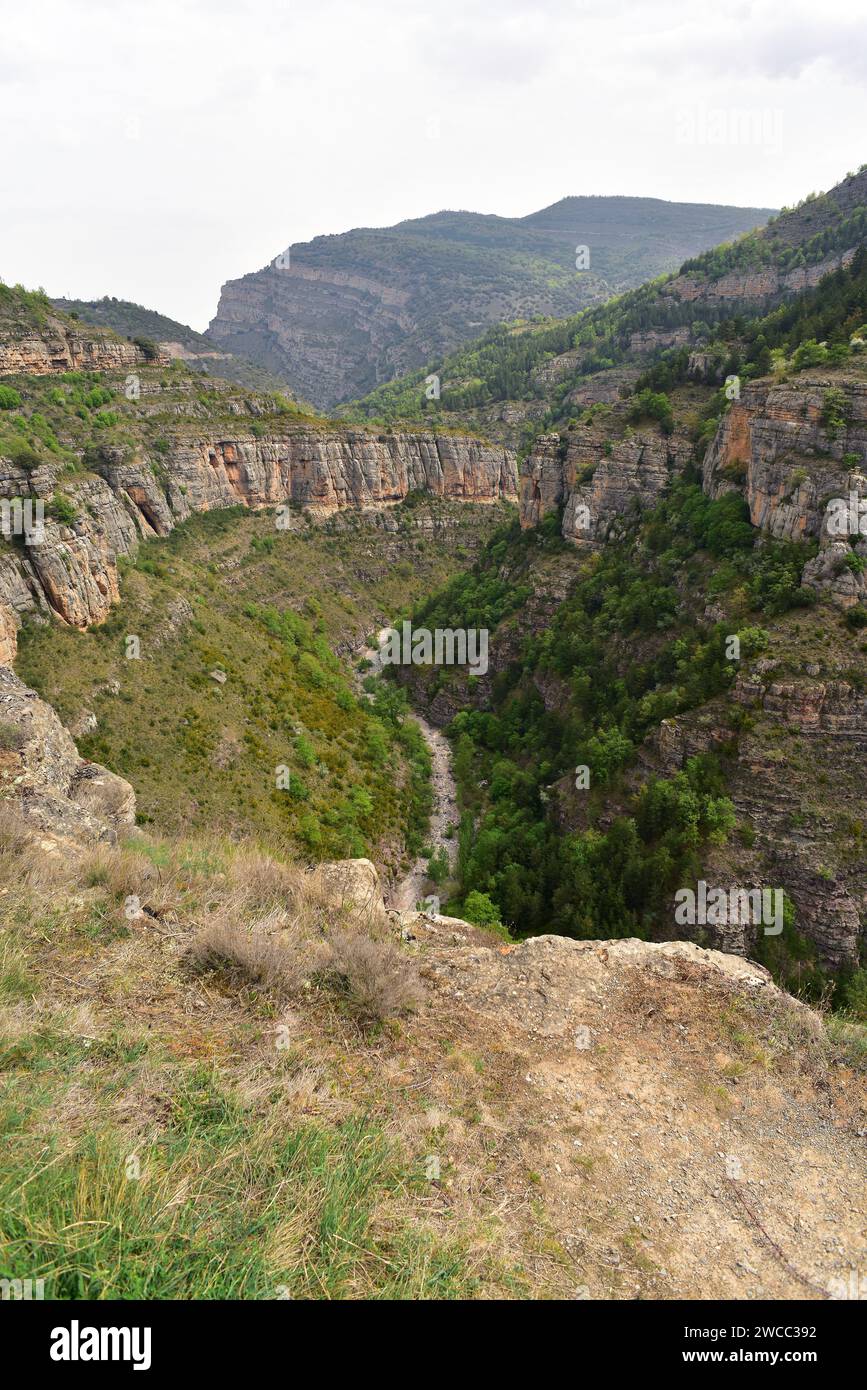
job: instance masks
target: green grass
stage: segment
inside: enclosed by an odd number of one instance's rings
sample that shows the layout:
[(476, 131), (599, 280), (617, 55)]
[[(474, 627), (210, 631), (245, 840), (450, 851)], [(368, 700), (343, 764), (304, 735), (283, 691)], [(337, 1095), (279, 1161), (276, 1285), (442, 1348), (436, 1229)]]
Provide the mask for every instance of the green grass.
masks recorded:
[(377, 1126), (358, 1116), (335, 1126), (307, 1122), (287, 1130), (251, 1115), (228, 1094), (212, 1072), (198, 1067), (181, 1077), (171, 1097), (170, 1123), (155, 1143), (130, 1150), (115, 1132), (91, 1133), (69, 1149), (21, 1130), (21, 1105), (13, 1093), (4, 1110), (4, 1131), (17, 1130), (15, 1143), (5, 1145), (0, 1162), (0, 1223), (3, 1277), (44, 1279), (47, 1298), (90, 1299), (457, 1298), (471, 1297), (476, 1284), (458, 1242), (440, 1243), (420, 1227), (376, 1219), (379, 1206), (403, 1194), (410, 1179), (397, 1150)]

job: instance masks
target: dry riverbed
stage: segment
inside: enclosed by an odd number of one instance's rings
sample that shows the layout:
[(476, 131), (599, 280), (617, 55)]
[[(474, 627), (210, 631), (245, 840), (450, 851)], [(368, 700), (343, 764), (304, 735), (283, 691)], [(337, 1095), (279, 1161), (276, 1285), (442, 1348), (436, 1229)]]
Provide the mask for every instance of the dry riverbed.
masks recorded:
[[(451, 751), (448, 741), (441, 731), (434, 728), (420, 715), (414, 712), (412, 717), (419, 726), (430, 751), (432, 762), (431, 780), (434, 802), (431, 816), (428, 844), (433, 855), (445, 850), (451, 874), (455, 864), (457, 840), (446, 835), (450, 827), (456, 827), (458, 817), (456, 791), (451, 762)], [(426, 858), (417, 858), (405, 876), (396, 882), (386, 894), (388, 906), (402, 912), (415, 908), (430, 892)], [(360, 679), (367, 675), (380, 676), (382, 671), (381, 654), (377, 648), (367, 647), (360, 655), (371, 663)], [(387, 629), (378, 635), (378, 641), (383, 642)]]

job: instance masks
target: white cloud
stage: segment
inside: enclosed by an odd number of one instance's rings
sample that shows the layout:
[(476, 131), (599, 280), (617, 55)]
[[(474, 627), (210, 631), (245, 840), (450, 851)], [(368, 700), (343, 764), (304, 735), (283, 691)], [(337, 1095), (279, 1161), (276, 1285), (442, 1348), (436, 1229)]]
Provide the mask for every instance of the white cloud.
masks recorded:
[[(860, 145), (866, 56), (855, 1), (828, 0), (819, 16), (807, 0), (747, 0), (727, 6), (705, 0), (376, 0), (360, 5), (349, 0), (115, 0), (32, 0), (4, 14), (5, 55), (0, 60), (0, 126), (4, 131), (3, 217), (0, 221), (0, 275), (86, 298), (106, 293), (135, 299), (203, 328), (214, 311), (221, 281), (260, 266), (291, 242), (360, 225), (383, 225), (450, 206), (520, 216), (570, 193), (633, 193), (688, 200), (775, 206), (830, 184), (867, 157)], [(777, 141), (682, 142), (683, 111), (696, 113), (696, 130), (711, 112), (737, 112), (780, 113)]]

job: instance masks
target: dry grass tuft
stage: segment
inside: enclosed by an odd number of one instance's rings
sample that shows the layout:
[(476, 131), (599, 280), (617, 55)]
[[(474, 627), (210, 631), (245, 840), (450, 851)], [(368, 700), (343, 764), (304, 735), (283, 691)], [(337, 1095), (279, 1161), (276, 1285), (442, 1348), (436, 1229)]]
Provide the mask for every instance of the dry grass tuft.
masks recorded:
[(0, 803), (0, 856), (13, 858), (23, 855), (30, 843), (30, 838), (23, 819), (11, 803), (4, 801)]
[(193, 969), (199, 971), (219, 971), (238, 983), (268, 990), (282, 997), (289, 997), (299, 991), (312, 972), (327, 959), (327, 949), (312, 942), (285, 941), (260, 929), (250, 930), (224, 918), (217, 918), (194, 939), (188, 953), (188, 961)]
[(191, 967), (198, 972), (219, 971), (235, 983), (266, 990), (284, 999), (298, 994), (311, 979), (336, 994), (360, 1026), (371, 1026), (406, 1013), (417, 1007), (421, 987), (414, 965), (392, 941), (375, 939), (356, 931), (337, 929), (327, 937), (298, 931), (278, 934), (264, 929), (261, 922), (250, 928), (222, 915), (210, 923), (194, 940), (186, 956)]
[(328, 970), (329, 982), (344, 998), (349, 1010), (362, 1025), (380, 1023), (411, 1011), (419, 1003), (420, 983), (414, 966), (393, 942), (375, 939), (358, 933), (338, 931), (329, 939), (332, 955)]

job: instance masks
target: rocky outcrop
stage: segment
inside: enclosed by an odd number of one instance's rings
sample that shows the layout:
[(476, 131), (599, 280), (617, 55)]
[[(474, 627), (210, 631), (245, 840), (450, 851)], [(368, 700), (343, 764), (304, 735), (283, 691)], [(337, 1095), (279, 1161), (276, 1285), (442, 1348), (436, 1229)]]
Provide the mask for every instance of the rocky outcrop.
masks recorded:
[[(496, 1152), (517, 1152), (566, 1254), (579, 1266), (583, 1297), (645, 1297), (822, 1298), (845, 1283), (847, 1260), (859, 1268), (864, 1238), (846, 1214), (864, 1206), (863, 1099), (847, 1068), (825, 1064), (821, 1018), (776, 988), (760, 965), (679, 942), (579, 941), (541, 935), (518, 945), (484, 944), (438, 921), (416, 929), (422, 972), (442, 1019), (454, 1017), (457, 1037), (485, 1039), (486, 1057), (514, 1047), (521, 1058), (508, 1079), (498, 1120), (508, 1129)], [(641, 1280), (628, 1274), (633, 1246), (640, 1245)], [(527, 1111), (535, 1102), (536, 1125), (530, 1129)], [(833, 1098), (822, 1093), (847, 1078)], [(807, 1058), (824, 1056), (819, 1068)]]
[(854, 257), (855, 247), (828, 257), (816, 264), (784, 271), (772, 266), (754, 270), (738, 270), (727, 273), (712, 281), (690, 274), (677, 277), (664, 286), (663, 296), (687, 303), (698, 301), (709, 304), (717, 304), (729, 301), (744, 302), (759, 300), (769, 300), (789, 294), (798, 294), (815, 287), (824, 277), (842, 266), (848, 265)]
[(72, 738), (53, 709), (9, 669), (0, 667), (0, 805), (10, 803), (34, 832), (62, 841), (85, 842), (104, 841), (115, 842), (119, 832), (129, 831), (135, 822), (135, 794), (130, 784), (104, 767), (80, 758)]
[[(78, 512), (71, 525), (46, 516), (43, 540), (0, 549), (0, 639), (8, 653), (11, 616), (39, 609), (81, 629), (104, 620), (118, 596), (117, 558), (133, 554), (141, 538), (166, 535), (193, 513), (240, 505), (259, 508), (293, 502), (321, 520), (349, 508), (372, 510), (390, 506), (418, 489), (443, 498), (487, 504), (516, 497), (516, 468), (511, 452), (476, 439), (430, 434), (375, 434), (324, 429), (228, 439), (202, 434), (176, 438), (157, 460), (120, 448), (107, 448), (90, 464), (95, 473), (63, 481), (63, 490)], [(57, 471), (49, 465), (29, 474), (0, 459), (0, 497), (51, 497), (58, 481)]]
[(132, 343), (123, 341), (108, 333), (100, 334), (98, 329), (83, 327), (81, 331), (73, 330), (67, 321), (49, 316), (42, 327), (11, 333), (0, 328), (0, 376), (14, 374), (42, 375), (73, 370), (113, 371), (130, 369), (147, 361), (143, 351)]
[(631, 334), (629, 340), (629, 348), (631, 352), (640, 353), (653, 353), (663, 349), (683, 345), (689, 342), (691, 337), (691, 330), (687, 325), (671, 330), (660, 330), (652, 329), (636, 331)]
[(703, 489), (713, 498), (734, 490), (744, 492), (753, 525), (781, 540), (818, 539), (822, 553), (806, 566), (803, 583), (816, 591), (825, 591), (840, 607), (850, 607), (867, 595), (867, 585), (862, 574), (849, 566), (850, 537), (857, 555), (867, 556), (867, 543), (857, 532), (841, 538), (835, 526), (843, 506), (867, 498), (867, 382), (843, 374), (810, 372), (778, 384), (764, 380), (744, 385), (739, 399), (730, 406), (706, 454), (703, 467)]
[(0, 607), (0, 667), (10, 665), (14, 662), (17, 651), (17, 625), (12, 611), (5, 605)]
[[(776, 675), (773, 660), (760, 660), (736, 678), (728, 697), (750, 714), (748, 725), (733, 748), (731, 726), (724, 707), (718, 703), (662, 721), (639, 752), (644, 770), (670, 776), (685, 766), (688, 759), (706, 752), (727, 753), (727, 793), (733, 800), (739, 825), (752, 827), (747, 846), (734, 839), (722, 849), (710, 852), (703, 865), (704, 880), (727, 889), (782, 886), (794, 905), (796, 929), (815, 945), (821, 964), (833, 970), (857, 966), (863, 937), (861, 917), (867, 910), (867, 866), (862, 855), (849, 852), (862, 832), (856, 819), (862, 802), (862, 770), (867, 754), (867, 696), (844, 679)], [(705, 928), (712, 945), (747, 956), (754, 948), (758, 926), (731, 922)], [(672, 906), (672, 932), (684, 933), (675, 926)], [(817, 769), (833, 770), (819, 777)]]
[(613, 534), (617, 527), (640, 509), (652, 506), (666, 489), (673, 471), (683, 466), (692, 454), (691, 445), (683, 438), (645, 431), (610, 442), (589, 427), (580, 425), (563, 436), (554, 434), (541, 437), (520, 470), (520, 524), (526, 528), (535, 526), (548, 512), (563, 506), (562, 534), (573, 542), (602, 541)]
[(349, 860), (331, 861), (320, 864), (317, 871), (325, 894), (340, 908), (347, 908), (350, 912), (358, 915), (369, 925), (383, 924), (387, 918), (379, 876), (374, 864), (367, 858)]
[[(831, 373), (810, 373), (801, 373), (789, 381), (777, 383), (765, 379), (742, 385), (740, 399), (730, 406), (705, 457), (703, 472), (704, 490), (715, 498), (730, 490), (742, 490), (749, 504), (751, 524), (781, 539), (797, 540), (821, 536), (828, 500), (865, 486), (863, 471), (867, 450), (867, 382)], [(829, 391), (842, 391), (844, 424), (831, 430), (824, 420)], [(856, 467), (850, 462), (855, 456), (860, 461)]]

